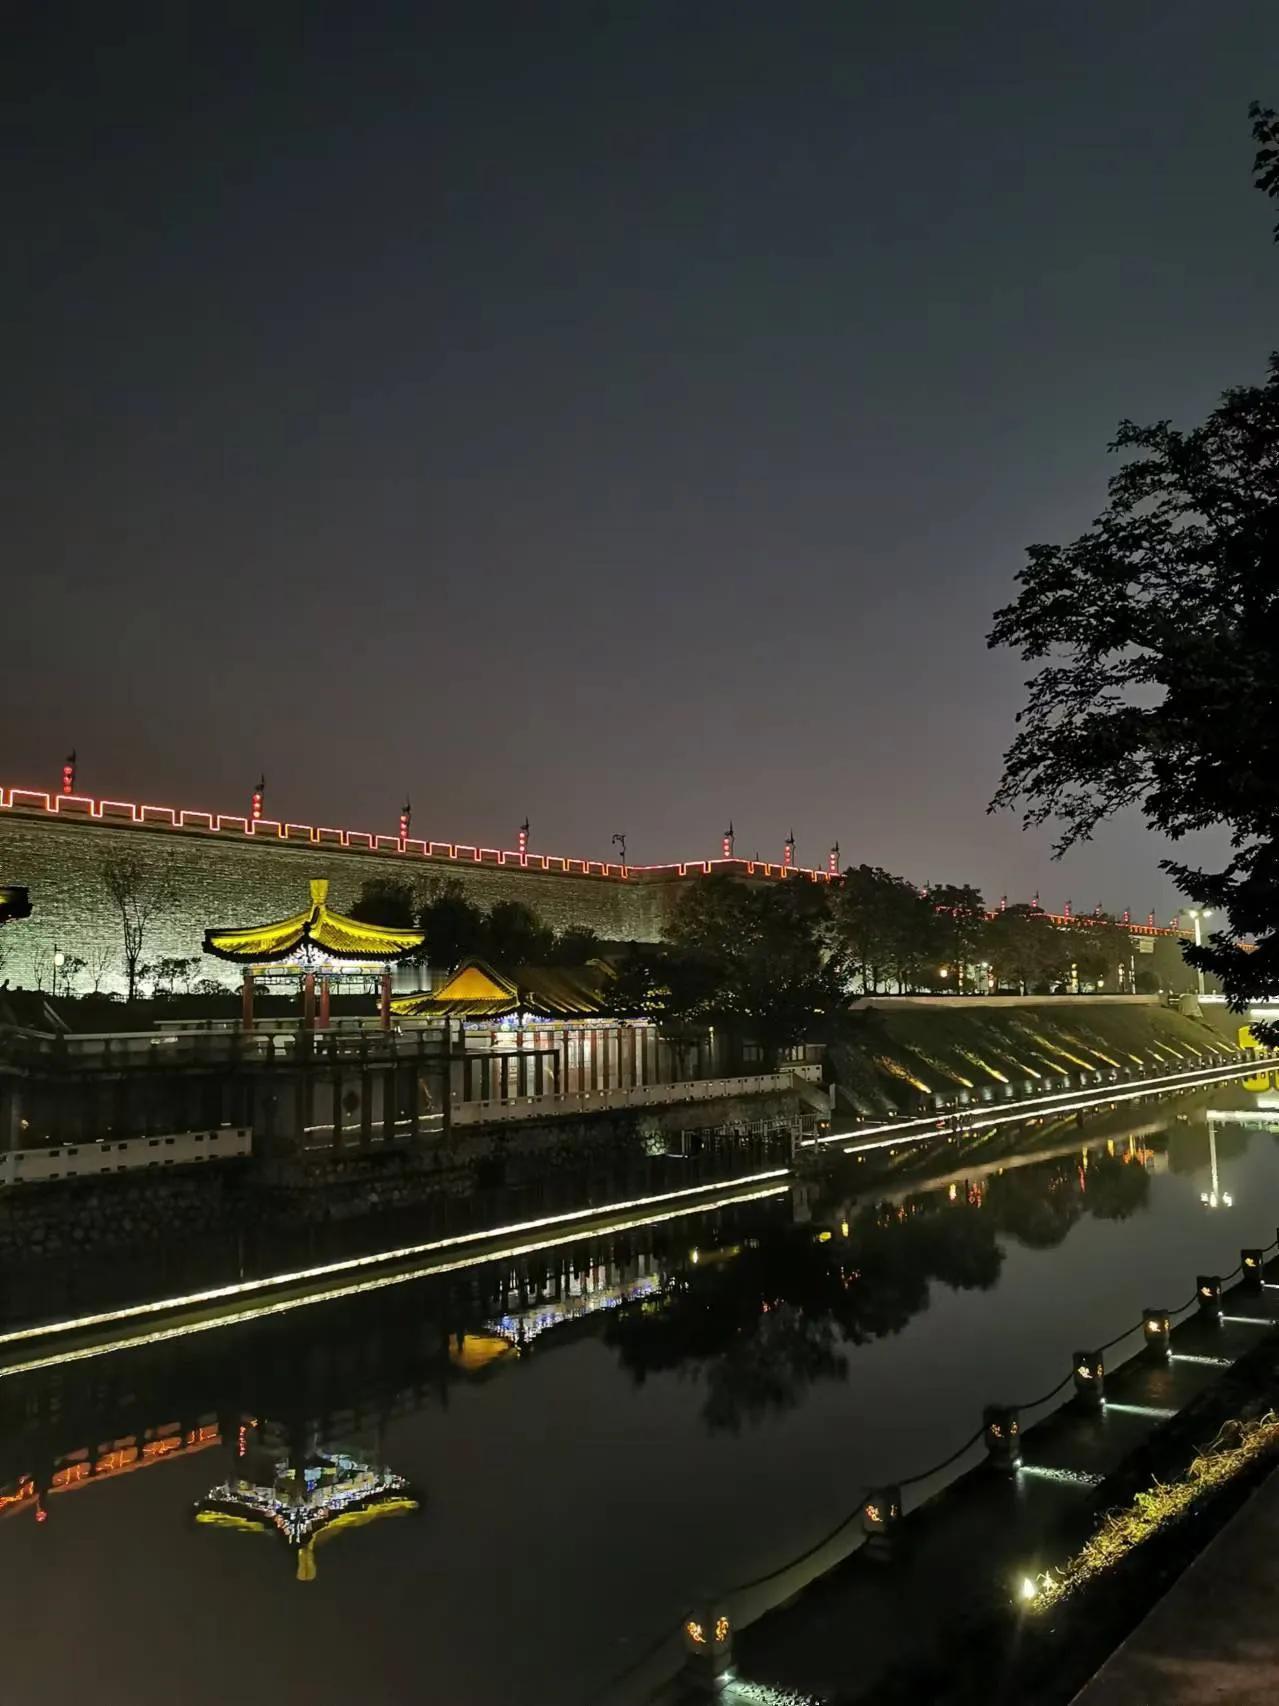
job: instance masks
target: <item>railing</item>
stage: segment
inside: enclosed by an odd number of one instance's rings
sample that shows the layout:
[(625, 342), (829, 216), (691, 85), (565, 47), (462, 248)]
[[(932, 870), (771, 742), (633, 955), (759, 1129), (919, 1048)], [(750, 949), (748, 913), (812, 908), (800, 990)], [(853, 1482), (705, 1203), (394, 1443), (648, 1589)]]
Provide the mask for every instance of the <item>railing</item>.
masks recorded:
[(634, 1087), (603, 1089), (455, 1103), (451, 1115), (453, 1125), (504, 1123), (535, 1118), (541, 1115), (591, 1114), (613, 1110), (709, 1101), (724, 1098), (784, 1093), (794, 1090), (796, 1078), (808, 1083), (820, 1083), (820, 1065), (793, 1065), (784, 1072), (694, 1080)]

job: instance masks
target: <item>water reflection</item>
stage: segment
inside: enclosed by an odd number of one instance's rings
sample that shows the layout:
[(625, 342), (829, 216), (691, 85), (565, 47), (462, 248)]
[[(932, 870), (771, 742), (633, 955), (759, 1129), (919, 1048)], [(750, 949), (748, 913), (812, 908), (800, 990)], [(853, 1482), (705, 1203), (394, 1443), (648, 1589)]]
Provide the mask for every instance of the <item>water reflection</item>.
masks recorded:
[(708, 1429), (733, 1431), (801, 1403), (816, 1381), (847, 1379), (846, 1348), (898, 1333), (928, 1305), (933, 1281), (955, 1290), (988, 1290), (997, 1283), (1004, 1258), (1003, 1237), (1038, 1251), (1055, 1248), (1083, 1216), (1122, 1221), (1147, 1207), (1155, 1151), (1134, 1138), (1121, 1145), (1073, 1148), (1070, 1155), (1010, 1162), (979, 1180), (966, 1179), (853, 1210), (841, 1205), (835, 1225), (813, 1222), (779, 1228), (691, 1261), (650, 1300), (610, 1321), (605, 1336), (638, 1384), (653, 1373), (680, 1368), (706, 1383), (701, 1415)]
[(417, 1512), (422, 1502), (407, 1480), (383, 1466), (380, 1432), (371, 1459), (340, 1450), (325, 1451), (312, 1428), (233, 1420), (220, 1423), (220, 1439), (230, 1458), (230, 1474), (198, 1500), (193, 1513), (195, 1524), (246, 1534), (279, 1537), (296, 1559), (296, 1579), (311, 1582), (317, 1574), (316, 1546), (343, 1531), (389, 1517)]

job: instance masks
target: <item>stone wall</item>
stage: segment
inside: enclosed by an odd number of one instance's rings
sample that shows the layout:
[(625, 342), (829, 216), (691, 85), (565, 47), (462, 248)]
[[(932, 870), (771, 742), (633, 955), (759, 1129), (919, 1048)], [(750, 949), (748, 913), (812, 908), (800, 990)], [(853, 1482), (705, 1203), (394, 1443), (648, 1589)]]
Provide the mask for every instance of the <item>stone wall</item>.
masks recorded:
[[(142, 959), (200, 955), (205, 929), (263, 922), (297, 912), (306, 905), (309, 879), (328, 878), (332, 903), (340, 910), (350, 905), (367, 877), (387, 877), (426, 886), (456, 881), (471, 900), (485, 908), (502, 899), (523, 902), (551, 927), (586, 926), (610, 940), (657, 940), (669, 907), (684, 882), (539, 870), (467, 860), (352, 849), (194, 829), (117, 824), (0, 809), (0, 881), (29, 887), (34, 916), (5, 928), (0, 938), (1, 973), (15, 986), (48, 988), (53, 948), (91, 962), (99, 951), (110, 955), (102, 989), (124, 990), (120, 920), (112, 911), (98, 871), (104, 856), (140, 849), (149, 866), (172, 873), (177, 905), (147, 933)], [(229, 985), (239, 981), (235, 968), (209, 957), (199, 972)], [(92, 977), (82, 972), (75, 987), (80, 994), (92, 987)]]

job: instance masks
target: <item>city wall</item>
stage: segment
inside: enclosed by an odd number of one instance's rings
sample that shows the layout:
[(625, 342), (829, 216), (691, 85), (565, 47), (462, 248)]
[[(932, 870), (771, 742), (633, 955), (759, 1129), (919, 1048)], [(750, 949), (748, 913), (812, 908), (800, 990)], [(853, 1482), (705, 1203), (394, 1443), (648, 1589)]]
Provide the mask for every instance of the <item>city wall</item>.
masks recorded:
[[(203, 934), (208, 928), (255, 924), (294, 914), (306, 906), (310, 878), (328, 879), (332, 904), (343, 911), (369, 877), (408, 881), (425, 890), (452, 882), (483, 909), (500, 900), (521, 901), (551, 927), (586, 926), (608, 941), (657, 941), (680, 891), (714, 868), (746, 876), (781, 877), (781, 867), (738, 859), (643, 868), (391, 837), (206, 813), (0, 789), (0, 881), (28, 887), (34, 914), (0, 934), (1, 973), (13, 986), (50, 988), (54, 950), (87, 960), (73, 987), (83, 994), (99, 979), (104, 992), (124, 991), (121, 924), (101, 881), (102, 861), (123, 852), (140, 854), (150, 872), (166, 875), (174, 887), (175, 903), (147, 932), (142, 959), (202, 956), (198, 974), (231, 986), (238, 980), (235, 968), (202, 952)], [(794, 872), (793, 877), (825, 881), (825, 873)]]

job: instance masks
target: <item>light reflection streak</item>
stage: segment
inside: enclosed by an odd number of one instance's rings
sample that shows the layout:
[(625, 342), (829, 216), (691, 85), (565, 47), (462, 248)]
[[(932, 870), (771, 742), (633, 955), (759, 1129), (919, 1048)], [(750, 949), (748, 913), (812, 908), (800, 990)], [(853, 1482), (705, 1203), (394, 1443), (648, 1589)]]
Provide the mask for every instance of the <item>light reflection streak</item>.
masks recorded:
[[(563, 1241), (558, 1235), (530, 1242), (461, 1256), (453, 1260), (433, 1262), (410, 1270), (364, 1279), (199, 1320), (0, 1366), (0, 1379), (11, 1377), (236, 1325), (467, 1268), (480, 1262), (507, 1261), (550, 1248)], [(786, 1195), (786, 1186), (775, 1186), (682, 1204), (662, 1213), (635, 1215), (590, 1228), (594, 1237), (638, 1227), (660, 1224), (684, 1216)]]
[(671, 1191), (480, 1230), (295, 1271), (243, 1281), (182, 1296), (160, 1299), (111, 1311), (0, 1333), (0, 1346), (58, 1335), (148, 1315), (210, 1303), (284, 1285), (303, 1283), (351, 1271), (546, 1228), (565, 1226), (595, 1217), (655, 1206), (693, 1196), (789, 1178), (789, 1169), (779, 1168), (716, 1183), (712, 1182)]

